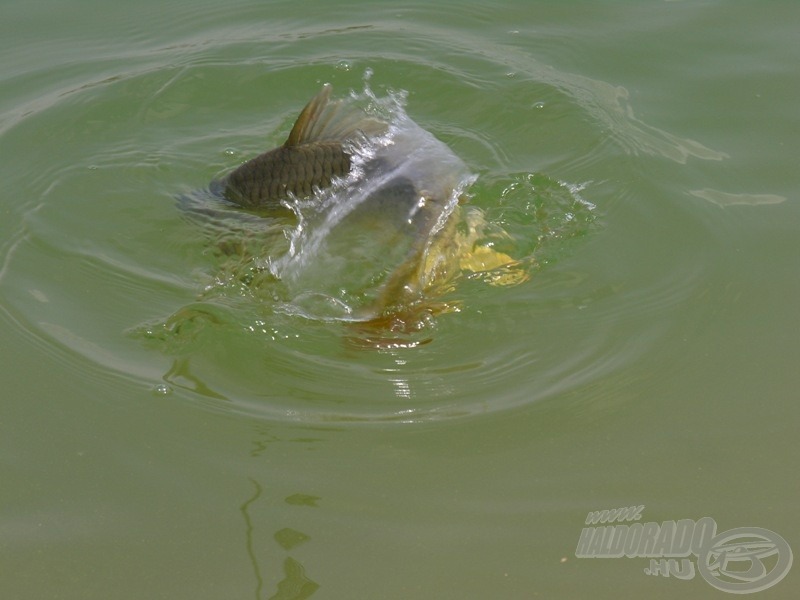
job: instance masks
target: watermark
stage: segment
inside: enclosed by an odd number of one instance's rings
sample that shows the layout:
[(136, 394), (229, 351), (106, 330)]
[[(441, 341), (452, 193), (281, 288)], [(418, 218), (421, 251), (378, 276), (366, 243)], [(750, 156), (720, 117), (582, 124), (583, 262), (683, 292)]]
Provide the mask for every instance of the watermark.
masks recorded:
[(577, 558), (650, 558), (649, 565), (643, 569), (645, 574), (687, 580), (693, 579), (698, 571), (704, 580), (717, 589), (734, 594), (744, 594), (762, 591), (780, 582), (790, 570), (793, 560), (791, 548), (784, 538), (770, 530), (757, 527), (738, 527), (718, 534), (716, 521), (710, 517), (653, 522), (642, 522), (643, 505), (588, 513), (575, 554)]

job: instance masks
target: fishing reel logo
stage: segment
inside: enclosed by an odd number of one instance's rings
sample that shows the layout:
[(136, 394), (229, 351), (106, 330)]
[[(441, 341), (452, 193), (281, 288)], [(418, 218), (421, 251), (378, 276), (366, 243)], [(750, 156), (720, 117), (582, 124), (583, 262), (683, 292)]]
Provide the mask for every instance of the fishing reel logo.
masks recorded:
[[(701, 575), (709, 584), (721, 590), (733, 593), (750, 593), (764, 590), (779, 582), (788, 573), (793, 559), (791, 549), (785, 539), (770, 530), (754, 527), (741, 527), (724, 532), (714, 537), (704, 557), (698, 557), (698, 569)], [(767, 562), (775, 562), (770, 571), (766, 568)]]
[[(717, 534), (717, 523), (710, 517), (672, 521), (640, 523), (643, 505), (588, 513), (586, 525), (613, 523), (619, 524), (583, 528), (575, 555), (579, 558), (650, 558), (650, 565), (643, 570), (646, 575), (658, 575), (685, 580), (693, 579), (698, 571), (705, 581), (719, 590), (736, 594), (744, 594), (762, 591), (777, 584), (789, 573), (793, 560), (791, 548), (784, 538), (771, 530), (755, 527), (739, 527)], [(696, 562), (690, 559), (689, 555), (694, 555)]]

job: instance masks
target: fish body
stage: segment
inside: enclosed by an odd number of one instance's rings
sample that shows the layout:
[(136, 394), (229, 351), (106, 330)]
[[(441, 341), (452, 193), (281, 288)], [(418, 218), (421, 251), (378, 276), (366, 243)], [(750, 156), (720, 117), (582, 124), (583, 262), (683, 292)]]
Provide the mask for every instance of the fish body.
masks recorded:
[(292, 248), (285, 255), (269, 257), (269, 267), (273, 275), (284, 284), (288, 295), (287, 310), (316, 318), (368, 321), (389, 313), (419, 297), (432, 283), (439, 285), (448, 273), (459, 269), (457, 234), (454, 216), (465, 188), (475, 179), (461, 160), (447, 146), (410, 119), (398, 105), (393, 112), (365, 111), (354, 98), (332, 101), (330, 85), (325, 85), (301, 112), (285, 144), (249, 160), (211, 186), (231, 202), (247, 209), (268, 209), (289, 205), (301, 222), (288, 233)]
[(229, 201), (246, 208), (268, 208), (278, 205), (280, 201), (292, 196), (300, 198), (311, 196), (315, 189), (323, 189), (329, 187), (335, 177), (344, 177), (349, 173), (351, 166), (350, 156), (339, 142), (316, 142), (297, 145), (283, 146), (264, 153), (248, 161), (227, 176), (224, 182), (223, 194)]
[(326, 85), (303, 109), (285, 143), (246, 162), (222, 179), (212, 183), (212, 189), (219, 191), (230, 201), (245, 208), (274, 208), (289, 197), (302, 198), (311, 196), (315, 190), (328, 188), (336, 178), (344, 178), (351, 170), (351, 147), (359, 139), (385, 130), (386, 124), (369, 117), (361, 111), (348, 106), (341, 101), (330, 101), (331, 85)]

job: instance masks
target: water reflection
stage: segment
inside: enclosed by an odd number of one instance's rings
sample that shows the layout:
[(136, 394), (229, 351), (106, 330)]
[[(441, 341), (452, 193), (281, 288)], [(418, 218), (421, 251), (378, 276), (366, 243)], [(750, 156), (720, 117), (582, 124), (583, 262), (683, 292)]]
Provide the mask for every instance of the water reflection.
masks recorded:
[(301, 563), (291, 557), (287, 557), (284, 562), (284, 578), (278, 583), (278, 590), (276, 594), (271, 596), (269, 600), (303, 600), (311, 596), (319, 587), (317, 583), (306, 577), (304, 569)]
[(779, 204), (784, 202), (786, 198), (782, 196), (773, 194), (762, 194), (732, 193), (706, 188), (705, 189), (691, 190), (688, 192), (694, 196), (708, 201), (722, 208), (734, 205), (750, 205), (748, 206)]
[(209, 398), (228, 401), (227, 397), (213, 390), (201, 379), (192, 372), (191, 367), (191, 359), (188, 357), (180, 357), (173, 360), (171, 368), (164, 374), (163, 379), (170, 384), (177, 387), (182, 388)]
[[(255, 582), (255, 598), (259, 600), (263, 598), (266, 585), (263, 571), (268, 561), (265, 557), (272, 553), (264, 551), (264, 557), (260, 557), (259, 543), (265, 540), (259, 539), (260, 523), (270, 518), (261, 519), (253, 514), (263, 505), (268, 508), (269, 504), (263, 497), (263, 486), (253, 478), (249, 478), (254, 491), (239, 508), (245, 524), (246, 551), (253, 571)], [(306, 575), (305, 568), (302, 563), (288, 554), (283, 561), (283, 577), (277, 584), (277, 590), (273, 595), (269, 596), (269, 600), (302, 600), (311, 596), (321, 586)], [(289, 527), (283, 527), (273, 533), (272, 538), (282, 550), (288, 553), (311, 540), (309, 535)], [(316, 507), (319, 498), (302, 494), (295, 494), (285, 499), (286, 504), (297, 506)]]

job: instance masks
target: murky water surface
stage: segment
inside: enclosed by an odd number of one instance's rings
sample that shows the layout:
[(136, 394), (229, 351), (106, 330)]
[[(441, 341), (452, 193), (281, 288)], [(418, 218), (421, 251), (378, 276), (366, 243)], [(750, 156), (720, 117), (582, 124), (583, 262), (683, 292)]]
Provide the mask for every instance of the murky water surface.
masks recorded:
[[(704, 555), (687, 557), (693, 579), (647, 574), (651, 557), (584, 558), (579, 545), (590, 512), (642, 505), (640, 523), (714, 519), (720, 533), (742, 527), (766, 528), (800, 552), (797, 469), (800, 230), (797, 6), (793, 3), (669, 2), (562, 5), (548, 2), (384, 4), (244, 2), (107, 5), (12, 2), (3, 10), (0, 63), (0, 346), (2, 353), (0, 532), (0, 591), (7, 598), (620, 598), (703, 598), (737, 579), (726, 572), (700, 576)], [(247, 212), (210, 195), (209, 182), (285, 139), (299, 111), (322, 84), (388, 111), (396, 134), (391, 173), (443, 202), (421, 227), (427, 278), (402, 304), (384, 312), (380, 289), (419, 242), (384, 211), (352, 211), (369, 193), (348, 182), (279, 214)], [(761, 579), (775, 597), (793, 597), (799, 588), (793, 569), (778, 582), (783, 546)], [(397, 185), (377, 202), (407, 197)]]

